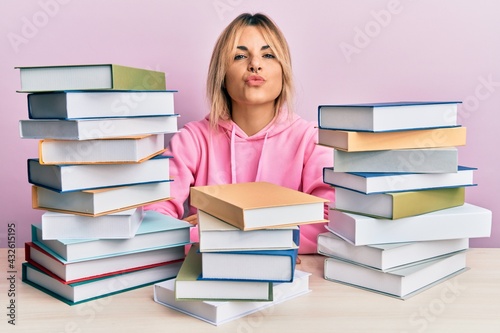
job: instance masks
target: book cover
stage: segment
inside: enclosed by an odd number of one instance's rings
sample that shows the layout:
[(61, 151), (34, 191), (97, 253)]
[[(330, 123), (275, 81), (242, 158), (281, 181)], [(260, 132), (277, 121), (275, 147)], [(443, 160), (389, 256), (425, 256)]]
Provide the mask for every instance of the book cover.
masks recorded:
[(222, 325), (251, 314), (293, 299), (299, 296), (306, 294), (310, 291), (309, 286), (309, 278), (311, 274), (296, 269), (294, 281), (289, 283), (273, 283), (273, 301), (267, 302), (237, 301), (184, 301), (175, 299), (175, 279), (164, 281), (154, 285), (154, 301), (157, 303), (216, 326)]
[(48, 211), (42, 214), (41, 221), (42, 238), (46, 240), (61, 239), (89, 239), (93, 238), (106, 239), (128, 239), (134, 237), (142, 222), (144, 217), (144, 212), (142, 206), (136, 208), (115, 213), (103, 215), (98, 217), (92, 217), (79, 215), (54, 212)]
[(299, 231), (299, 226), (252, 230), (244, 231), (209, 214), (201, 210), (197, 210), (198, 222), (199, 246), (201, 252), (233, 251), (238, 250), (273, 249), (288, 249), (296, 247), (295, 239), (299, 237), (296, 235)]
[(389, 243), (451, 239), (491, 237), (492, 211), (466, 202), (464, 205), (410, 217), (395, 220), (375, 218), (363, 215), (343, 212), (333, 209), (329, 210), (329, 221), (327, 225), (327, 229), (356, 246)]
[(402, 299), (407, 299), (449, 278), (467, 270), (466, 261), (466, 253), (463, 251), (451, 255), (422, 263), (408, 266), (389, 272), (382, 272), (363, 266), (332, 258), (326, 258), (324, 265), (324, 277), (328, 280), (342, 283), (367, 290)]
[(96, 164), (77, 164), (47, 165), (41, 164), (38, 159), (27, 159), (28, 178), (28, 182), (37, 186), (46, 188), (58, 192), (63, 192), (87, 190), (112, 187), (170, 181), (169, 172), (169, 160), (173, 156), (163, 155), (159, 155), (140, 163)]
[(43, 239), (42, 230), (41, 226), (37, 224), (32, 224), (31, 229), (32, 233), (31, 238), (32, 242), (64, 262), (72, 262), (114, 255), (119, 255), (127, 253), (140, 252), (157, 248), (169, 247), (188, 244), (190, 243), (190, 228), (193, 226), (189, 223), (160, 213), (155, 211), (145, 211), (142, 223), (133, 238), (125, 239), (61, 239), (51, 240)]
[(175, 296), (176, 300), (201, 300), (224, 301), (234, 300), (255, 301), (272, 301), (273, 291), (271, 282), (249, 281), (234, 281), (212, 280), (205, 280), (199, 279), (202, 273), (202, 257), (199, 251), (199, 243), (193, 243), (180, 269), (175, 281)]
[(374, 172), (425, 173), (449, 173), (458, 171), (458, 149), (454, 147), (446, 148), (434, 148), (402, 149), (356, 152), (347, 152), (335, 149), (333, 156), (335, 172)]
[(262, 229), (279, 226), (324, 222), (324, 205), (327, 200), (311, 195), (267, 182), (249, 182), (243, 183), (191, 187), (191, 205), (243, 230)]
[(85, 140), (133, 136), (149, 134), (168, 133), (174, 133), (178, 131), (178, 114), (173, 115), (144, 117), (112, 118), (99, 118), (56, 120), (50, 119), (35, 119), (19, 120), (20, 137), (30, 139), (51, 139), (74, 140)]
[(30, 119), (71, 119), (94, 118), (134, 117), (141, 116), (161, 116), (174, 114), (174, 95), (176, 91), (168, 91), (74, 91), (35, 93), (27, 94), (28, 106), (28, 115)]
[(38, 154), (40, 164), (78, 164), (101, 163), (139, 163), (166, 152), (164, 145), (165, 145), (164, 134), (147, 134), (139, 136), (123, 137), (102, 139), (80, 140), (65, 140), (45, 139), (39, 141)]
[(37, 186), (32, 186), (32, 194), (33, 208), (51, 211), (95, 217), (125, 210), (145, 205), (150, 203), (162, 201), (170, 199), (170, 181), (164, 181), (162, 182), (156, 182), (107, 188), (65, 192), (58, 192)]
[(130, 253), (117, 256), (104, 257), (69, 263), (60, 260), (32, 242), (27, 242), (25, 245), (25, 260), (48, 275), (57, 279), (65, 284), (70, 284), (122, 273), (135, 271), (184, 260), (185, 255), (185, 250), (183, 245), (166, 248), (156, 249), (142, 252)]
[(436, 102), (429, 101), (427, 102), (400, 102), (378, 103), (335, 105), (322, 105), (318, 106), (318, 123), (320, 128), (354, 131), (364, 131), (377, 132), (448, 127), (458, 126), (457, 122), (458, 106), (461, 102), (453, 101)]
[(366, 194), (370, 194), (390, 192), (396, 192), (440, 188), (455, 187), (476, 186), (473, 179), (474, 173), (477, 168), (462, 166), (458, 165), (457, 172), (443, 173), (423, 173), (369, 172), (335, 172), (334, 167), (327, 167), (323, 168), (323, 181), (327, 184), (337, 187), (340, 187)]
[(65, 284), (58, 280), (46, 274), (31, 264), (24, 262), (22, 265), (22, 281), (39, 290), (69, 305), (74, 305), (142, 287), (155, 284), (165, 280), (175, 278), (181, 266), (181, 262), (169, 263), (154, 267), (121, 274), (112, 275), (100, 278), (69, 284)]
[(441, 239), (430, 241), (404, 242), (355, 246), (331, 232), (325, 232), (318, 235), (318, 253), (325, 256), (341, 259), (346, 261), (373, 268), (384, 272), (393, 270), (405, 265), (416, 263), (446, 255), (456, 252), (465, 250), (469, 248), (469, 241), (467, 238), (455, 239)]
[(462, 146), (466, 144), (466, 128), (461, 126), (459, 127), (413, 130), (409, 130), (386, 132), (367, 132), (347, 131), (323, 129), (318, 129), (318, 144), (349, 152), (400, 149), (431, 148), (449, 147)]
[(334, 206), (337, 210), (387, 219), (398, 219), (427, 213), (443, 209), (459, 206), (465, 203), (465, 187), (454, 187), (452, 188), (430, 189), (415, 191), (410, 191), (389, 193), (365, 194), (342, 188), (335, 188), (335, 202)]
[(149, 69), (126, 66), (115, 64), (80, 64), (76, 65), (34, 66), (18, 66), (20, 75), (21, 87), (20, 92), (60, 91), (75, 90), (135, 90), (139, 91), (150, 90), (166, 90), (165, 73)]

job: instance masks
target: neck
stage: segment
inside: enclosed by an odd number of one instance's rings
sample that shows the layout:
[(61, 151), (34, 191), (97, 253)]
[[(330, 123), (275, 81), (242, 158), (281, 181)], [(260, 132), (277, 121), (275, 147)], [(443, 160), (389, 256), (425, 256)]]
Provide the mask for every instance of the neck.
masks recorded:
[(275, 113), (275, 109), (274, 102), (270, 104), (256, 106), (240, 105), (233, 105), (232, 114), (232, 119), (249, 137), (257, 133), (265, 127), (274, 119)]

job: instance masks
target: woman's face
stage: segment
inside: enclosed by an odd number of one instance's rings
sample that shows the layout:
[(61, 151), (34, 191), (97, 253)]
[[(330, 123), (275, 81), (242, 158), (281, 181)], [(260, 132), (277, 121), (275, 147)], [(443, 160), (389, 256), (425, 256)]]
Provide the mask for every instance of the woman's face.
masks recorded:
[(267, 44), (258, 28), (251, 26), (247, 26), (243, 30), (233, 54), (233, 58), (232, 62), (229, 66), (225, 78), (225, 87), (232, 101), (233, 110), (239, 106), (267, 106), (274, 107), (274, 102), (281, 92), (282, 88), (282, 69), (271, 48)]

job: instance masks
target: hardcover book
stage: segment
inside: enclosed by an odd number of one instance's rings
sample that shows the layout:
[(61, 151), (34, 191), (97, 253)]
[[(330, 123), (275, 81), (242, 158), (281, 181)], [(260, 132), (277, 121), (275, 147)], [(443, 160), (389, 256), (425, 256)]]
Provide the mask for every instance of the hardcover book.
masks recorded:
[(28, 182), (34, 185), (42, 187), (58, 192), (78, 191), (120, 186), (160, 182), (170, 181), (169, 172), (169, 159), (173, 156), (163, 155), (159, 155), (155, 157), (140, 163), (98, 164), (82, 164), (44, 165), (37, 159), (28, 159)]
[(438, 188), (476, 186), (473, 180), (474, 172), (478, 168), (467, 167), (459, 165), (457, 172), (443, 173), (398, 173), (394, 172), (390, 173), (386, 172), (335, 172), (334, 167), (327, 167), (323, 168), (323, 181), (327, 184), (337, 187), (345, 188), (365, 194), (370, 194), (390, 192), (397, 192)]
[(431, 148), (449, 147), (462, 146), (466, 144), (466, 127), (452, 127), (450, 128), (422, 129), (423, 130), (409, 130), (386, 132), (365, 132), (319, 129), (318, 132), (318, 144), (349, 152), (400, 149)]
[(262, 229), (279, 226), (324, 222), (324, 204), (328, 200), (267, 182), (249, 182), (244, 183), (202, 186), (191, 187), (191, 205), (243, 230)]
[(56, 120), (50, 119), (36, 119), (20, 120), (19, 123), (20, 134), (21, 138), (36, 139), (87, 140), (133, 136), (149, 134), (168, 133), (174, 133), (178, 131), (178, 114), (173, 115), (144, 117), (112, 118), (99, 118)]
[(165, 144), (164, 134), (146, 134), (138, 136), (102, 139), (82, 140), (61, 140), (47, 139), (39, 141), (39, 162), (42, 164), (78, 164), (101, 163), (139, 163), (165, 152), (164, 146)]
[(375, 218), (363, 215), (343, 212), (333, 209), (329, 210), (329, 220), (327, 229), (356, 246), (390, 243), (467, 238), (489, 237), (491, 234), (492, 212), (488, 209), (473, 205), (466, 202), (464, 205), (410, 217), (395, 220)]
[(15, 68), (19, 69), (21, 82), (21, 92), (56, 91), (79, 90), (99, 90), (103, 89), (120, 90), (136, 90), (140, 91), (149, 90), (166, 90), (165, 73), (153, 70), (113, 64), (83, 64), (81, 65), (36, 66), (21, 66)]
[(200, 279), (202, 272), (202, 258), (199, 249), (198, 243), (193, 243), (183, 263), (175, 281), (175, 296), (176, 300), (201, 300), (224, 301), (234, 300), (257, 301), (272, 301), (273, 291), (271, 282), (249, 281), (236, 281), (206, 280)]
[(348, 152), (334, 149), (334, 166), (336, 172), (373, 172), (424, 173), (449, 173), (458, 171), (458, 149), (453, 146), (448, 148), (428, 148), (387, 150), (376, 151)]
[(62, 92), (55, 92), (37, 93), (27, 94), (29, 119), (70, 119), (93, 118), (136, 117), (139, 116), (161, 116), (174, 114), (174, 91), (80, 91), (66, 91)]
[(400, 102), (378, 103), (338, 105), (320, 105), (318, 108), (318, 123), (320, 128), (354, 131), (365, 131), (376, 132), (431, 128), (450, 127), (457, 126), (457, 120), (458, 106), (461, 102), (454, 101), (438, 102)]
[(335, 188), (335, 209), (358, 214), (388, 219), (398, 219), (427, 213), (443, 209), (459, 206), (465, 203), (465, 187), (455, 187), (453, 188), (429, 189), (414, 191), (410, 191), (389, 193), (365, 194), (342, 188)]
[(164, 281), (154, 285), (154, 301), (162, 305), (216, 326), (224, 324), (245, 316), (265, 309), (293, 299), (309, 292), (309, 280), (310, 274), (297, 269), (294, 281), (289, 283), (273, 283), (273, 301), (266, 302), (256, 301), (184, 301), (175, 299), (175, 279)]

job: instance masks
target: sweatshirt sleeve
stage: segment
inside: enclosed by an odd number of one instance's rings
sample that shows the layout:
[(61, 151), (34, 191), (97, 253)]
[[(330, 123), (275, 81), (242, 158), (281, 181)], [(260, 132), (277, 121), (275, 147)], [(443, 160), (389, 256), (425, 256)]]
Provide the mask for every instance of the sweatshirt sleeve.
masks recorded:
[[(303, 192), (307, 193), (329, 200), (324, 207), (324, 218), (328, 220), (328, 211), (329, 205), (333, 203), (335, 199), (335, 193), (334, 188), (323, 182), (323, 168), (333, 166), (333, 150), (327, 147), (321, 146), (317, 144), (317, 128), (312, 128), (307, 134), (307, 146), (306, 153), (304, 157), (304, 162), (302, 180)], [(300, 226), (301, 233), (299, 253), (317, 253), (317, 238), (320, 233), (326, 232), (325, 227), (326, 223), (316, 223), (314, 224), (308, 224)]]
[(172, 137), (169, 143), (168, 152), (174, 157), (170, 160), (169, 171), (171, 181), (171, 198), (168, 200), (148, 205), (144, 207), (147, 210), (154, 210), (173, 217), (181, 219), (190, 212), (185, 212), (185, 203), (189, 196), (191, 186), (193, 185), (200, 155), (200, 146), (197, 138), (190, 126), (186, 126)]

